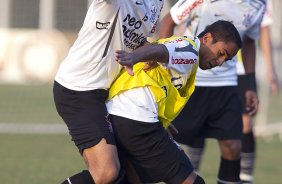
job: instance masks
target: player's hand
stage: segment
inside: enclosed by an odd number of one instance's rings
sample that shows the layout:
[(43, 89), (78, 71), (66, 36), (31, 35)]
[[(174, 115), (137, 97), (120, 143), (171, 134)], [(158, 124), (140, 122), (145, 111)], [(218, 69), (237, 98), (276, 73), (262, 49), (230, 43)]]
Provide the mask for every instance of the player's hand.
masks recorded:
[(128, 73), (128, 74), (132, 76), (134, 75), (133, 68), (134, 63), (133, 58), (133, 54), (125, 51), (119, 50), (118, 49), (115, 53), (115, 59), (120, 65), (124, 66), (124, 67)]
[(178, 131), (173, 124), (170, 124), (167, 129), (168, 134), (170, 138), (173, 138), (174, 135), (178, 134)]
[(158, 63), (153, 61), (149, 61), (151, 62), (145, 62), (145, 66), (143, 68), (144, 71), (148, 71), (152, 69), (157, 67), (158, 65)]
[(275, 71), (275, 70), (270, 74), (268, 74), (268, 78), (270, 79), (270, 84), (272, 95), (278, 95), (280, 90), (280, 86), (278, 77)]
[(250, 116), (254, 116), (257, 113), (258, 109), (259, 102), (257, 94), (255, 91), (247, 90), (245, 94), (246, 103), (245, 106), (246, 110)]

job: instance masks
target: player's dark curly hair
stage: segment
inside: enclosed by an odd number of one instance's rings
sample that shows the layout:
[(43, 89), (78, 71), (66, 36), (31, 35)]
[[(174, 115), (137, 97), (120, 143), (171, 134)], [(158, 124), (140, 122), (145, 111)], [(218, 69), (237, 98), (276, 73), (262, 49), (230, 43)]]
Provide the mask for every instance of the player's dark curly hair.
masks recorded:
[(212, 37), (213, 35), (214, 42), (220, 41), (227, 42), (233, 42), (240, 48), (242, 47), (242, 43), (240, 35), (238, 31), (234, 25), (231, 22), (223, 20), (219, 20), (210, 25), (207, 26), (204, 31), (199, 34), (198, 36), (199, 38), (203, 37), (206, 33), (211, 33)]

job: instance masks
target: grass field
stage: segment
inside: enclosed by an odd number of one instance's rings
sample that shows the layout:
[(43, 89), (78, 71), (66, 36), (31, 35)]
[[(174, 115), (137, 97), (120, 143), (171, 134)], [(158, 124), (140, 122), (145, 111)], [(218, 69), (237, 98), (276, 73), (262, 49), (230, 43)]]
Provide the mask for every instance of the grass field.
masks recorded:
[[(1, 147), (0, 152), (0, 184), (59, 184), (62, 180), (71, 175), (82, 170), (84, 167), (83, 162), (75, 148), (70, 141), (70, 137), (66, 135), (30, 135), (8, 134), (0, 134), (0, 143)], [(258, 139), (258, 154), (255, 175), (255, 184), (281, 184), (280, 178), (282, 171), (281, 165), (282, 165), (281, 155), (282, 151), (282, 144), (276, 137), (270, 142), (266, 142)], [(217, 143), (209, 139), (201, 167), (201, 174), (206, 180), (208, 184), (216, 184), (216, 176), (218, 168), (219, 158)]]
[[(36, 122), (45, 123), (60, 123), (62, 122), (55, 109), (52, 93), (52, 86), (47, 84), (43, 85), (10, 85), (0, 84), (0, 122), (30, 123), (38, 123)], [(282, 106), (282, 92), (281, 95), (270, 98), (269, 122), (282, 122), (282, 116), (281, 112)]]
[[(57, 184), (69, 176), (84, 169), (84, 164), (77, 150), (71, 141), (69, 136), (65, 134), (58, 135), (54, 134), (50, 135), (32, 134), (0, 134), (0, 184)], [(33, 85), (17, 86), (0, 84), (0, 122), (13, 123), (62, 123), (56, 112), (53, 102), (51, 85)], [(265, 141), (259, 138), (257, 146), (258, 151), (255, 175), (255, 184), (280, 184), (280, 174), (282, 174), (282, 144), (276, 135), (272, 140)], [(219, 160), (219, 155), (217, 143), (213, 140), (209, 140), (200, 171), (206, 180), (208, 184), (215, 184)], [(282, 106), (282, 95), (270, 99), (271, 106), (269, 113), (269, 122), (282, 122), (282, 116), (281, 112)]]
[(28, 123), (38, 123), (36, 122), (45, 123), (60, 123), (62, 122), (55, 109), (53, 98), (52, 87), (51, 85), (6, 85), (2, 84), (0, 87), (0, 114), (1, 114), (0, 118), (0, 122)]

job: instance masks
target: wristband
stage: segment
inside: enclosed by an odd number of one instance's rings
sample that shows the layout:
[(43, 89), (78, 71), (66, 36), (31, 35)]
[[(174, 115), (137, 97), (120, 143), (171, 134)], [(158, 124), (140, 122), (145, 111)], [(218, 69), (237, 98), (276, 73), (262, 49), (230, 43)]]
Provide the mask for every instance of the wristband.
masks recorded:
[(255, 73), (248, 73), (250, 74), (241, 75), (241, 79), (243, 80), (245, 85), (246, 85), (246, 90), (249, 90), (257, 92), (257, 87), (256, 82)]

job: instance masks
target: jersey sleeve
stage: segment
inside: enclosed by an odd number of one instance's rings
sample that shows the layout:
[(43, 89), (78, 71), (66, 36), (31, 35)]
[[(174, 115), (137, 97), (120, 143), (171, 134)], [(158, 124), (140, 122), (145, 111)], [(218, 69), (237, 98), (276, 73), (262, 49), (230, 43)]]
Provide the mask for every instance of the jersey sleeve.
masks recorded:
[(260, 29), (265, 10), (265, 6), (261, 7), (259, 11), (258, 11), (256, 15), (254, 15), (253, 19), (256, 20), (252, 25), (253, 26), (250, 26), (246, 32), (246, 34), (248, 37), (253, 39), (256, 40), (259, 38), (260, 34)]
[(202, 1), (204, 0), (179, 0), (178, 2), (174, 4), (174, 6), (170, 9), (170, 13), (172, 18), (175, 23), (176, 24), (180, 24), (187, 20), (191, 11), (197, 7), (204, 2)]
[(273, 12), (272, 1), (267, 1), (266, 4), (266, 10), (264, 14), (261, 26), (263, 27), (266, 26), (270, 26), (273, 22)]
[(185, 39), (181, 37), (176, 37), (176, 39), (165, 43), (164, 44), (168, 50), (169, 54), (169, 62), (167, 66), (169, 69), (173, 69), (181, 74), (186, 74), (190, 72), (193, 66), (193, 65), (198, 64), (198, 48), (195, 44), (191, 44), (194, 42), (190, 42)]

